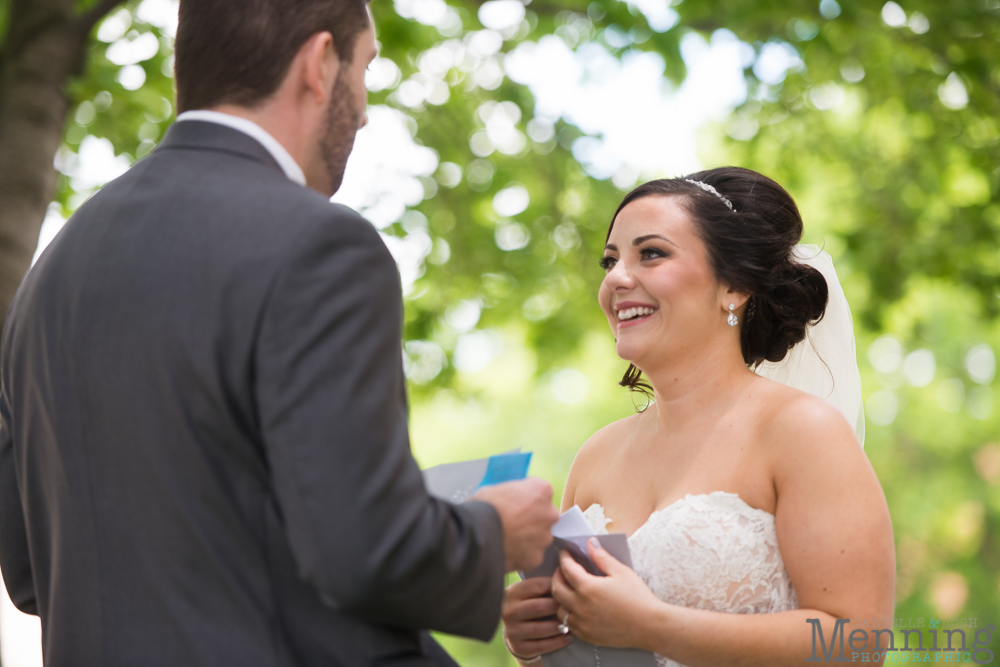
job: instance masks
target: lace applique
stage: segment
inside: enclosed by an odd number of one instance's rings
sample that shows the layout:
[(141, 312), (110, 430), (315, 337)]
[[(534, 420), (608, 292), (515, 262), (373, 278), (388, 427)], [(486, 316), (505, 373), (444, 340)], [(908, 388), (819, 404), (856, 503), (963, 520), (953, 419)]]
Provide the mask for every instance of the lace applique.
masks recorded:
[[(665, 508), (656, 511), (628, 540), (635, 571), (661, 600), (672, 604), (701, 609), (734, 613), (774, 613), (798, 608), (798, 600), (779, 551), (773, 514), (747, 505), (737, 494), (716, 491), (709, 494), (687, 495)], [(605, 534), (607, 522), (602, 505), (594, 504), (583, 513), (596, 532)], [(684, 667), (665, 657), (657, 656), (658, 667)]]
[(606, 527), (611, 520), (605, 517), (604, 510), (600, 504), (593, 504), (588, 509), (583, 512), (584, 517), (592, 527), (596, 534), (601, 535), (605, 535), (609, 532)]

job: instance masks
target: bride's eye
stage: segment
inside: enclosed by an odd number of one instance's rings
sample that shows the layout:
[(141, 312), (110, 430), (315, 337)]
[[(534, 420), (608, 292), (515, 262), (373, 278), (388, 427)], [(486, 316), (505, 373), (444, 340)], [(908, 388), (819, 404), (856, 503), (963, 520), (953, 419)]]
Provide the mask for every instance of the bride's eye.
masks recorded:
[(610, 256), (603, 256), (599, 261), (600, 267), (606, 271), (611, 269), (617, 263), (617, 258)]
[(643, 248), (640, 252), (641, 259), (653, 259), (667, 257), (668, 253), (664, 252), (664, 251), (657, 248), (651, 247), (646, 247), (648, 248)]

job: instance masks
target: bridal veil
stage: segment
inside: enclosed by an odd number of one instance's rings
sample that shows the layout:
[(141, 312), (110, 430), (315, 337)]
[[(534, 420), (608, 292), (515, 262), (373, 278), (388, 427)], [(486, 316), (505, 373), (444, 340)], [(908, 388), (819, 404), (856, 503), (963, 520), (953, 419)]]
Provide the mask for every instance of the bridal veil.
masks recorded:
[(817, 323), (807, 329), (806, 337), (792, 348), (781, 362), (763, 362), (754, 369), (760, 375), (819, 397), (838, 409), (855, 429), (859, 441), (863, 448), (865, 432), (865, 422), (862, 402), (861, 385), (851, 311), (830, 255), (815, 245), (801, 244), (792, 249), (795, 260), (818, 269), (827, 281), (829, 298), (824, 317)]

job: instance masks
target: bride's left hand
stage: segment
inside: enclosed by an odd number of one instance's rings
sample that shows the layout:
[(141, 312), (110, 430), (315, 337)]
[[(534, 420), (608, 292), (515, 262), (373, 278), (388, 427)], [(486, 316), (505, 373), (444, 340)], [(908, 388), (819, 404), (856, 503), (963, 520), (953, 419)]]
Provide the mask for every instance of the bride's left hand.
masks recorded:
[(568, 626), (575, 635), (593, 644), (614, 647), (641, 647), (645, 626), (656, 617), (655, 611), (664, 605), (634, 572), (601, 547), (599, 541), (593, 538), (588, 543), (589, 554), (597, 567), (608, 576), (592, 576), (565, 551), (560, 554), (560, 566), (552, 579), (552, 595), (560, 605), (557, 615), (563, 621), (569, 613)]

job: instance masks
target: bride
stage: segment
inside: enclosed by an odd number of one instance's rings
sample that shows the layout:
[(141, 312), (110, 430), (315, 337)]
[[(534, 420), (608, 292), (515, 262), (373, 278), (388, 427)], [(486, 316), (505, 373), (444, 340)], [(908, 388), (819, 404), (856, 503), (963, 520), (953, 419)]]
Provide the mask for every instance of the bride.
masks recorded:
[[(828, 648), (832, 648), (836, 619), (851, 619), (841, 630), (854, 641), (844, 653), (870, 652), (869, 661), (880, 665), (872, 624), (893, 614), (895, 569), (892, 527), (884, 494), (855, 434), (860, 407), (860, 388), (847, 303), (830, 264), (830, 284), (798, 246), (803, 224), (793, 199), (779, 184), (753, 171), (729, 167), (643, 184), (626, 196), (612, 220), (602, 261), (606, 274), (598, 296), (617, 342), (617, 354), (632, 363), (621, 384), (652, 395), (646, 410), (603, 428), (584, 444), (573, 463), (562, 500), (562, 511), (578, 504), (597, 532), (626, 532), (635, 573), (592, 542), (589, 552), (606, 577), (593, 577), (564, 553), (555, 577), (525, 580), (508, 587), (502, 616), (508, 649), (524, 665), (579, 638), (596, 645), (643, 648), (656, 654), (659, 665), (802, 665), (813, 653), (813, 619), (818, 619)], [(829, 299), (847, 314), (832, 334), (846, 355), (808, 354)], [(787, 385), (795, 385), (822, 395), (828, 402)], [(852, 408), (836, 403), (847, 392)], [(814, 391), (825, 383), (830, 393)]]

